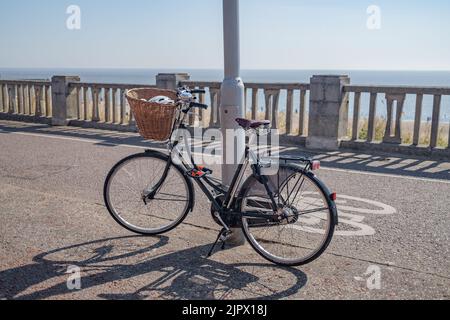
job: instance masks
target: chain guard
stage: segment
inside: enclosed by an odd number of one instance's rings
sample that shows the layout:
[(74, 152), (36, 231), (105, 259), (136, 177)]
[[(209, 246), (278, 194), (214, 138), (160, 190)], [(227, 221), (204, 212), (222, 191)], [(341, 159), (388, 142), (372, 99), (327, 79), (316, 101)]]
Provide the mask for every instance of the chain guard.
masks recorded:
[[(240, 213), (234, 212), (222, 212), (220, 216), (224, 223), (230, 228), (238, 228), (242, 227), (242, 216)], [(224, 227), (217, 217), (215, 216), (216, 210), (213, 204), (211, 208), (211, 213), (212, 217), (216, 224), (220, 225), (218, 226)], [(221, 206), (222, 206), (225, 200), (225, 196), (221, 195), (215, 199), (217, 203)]]

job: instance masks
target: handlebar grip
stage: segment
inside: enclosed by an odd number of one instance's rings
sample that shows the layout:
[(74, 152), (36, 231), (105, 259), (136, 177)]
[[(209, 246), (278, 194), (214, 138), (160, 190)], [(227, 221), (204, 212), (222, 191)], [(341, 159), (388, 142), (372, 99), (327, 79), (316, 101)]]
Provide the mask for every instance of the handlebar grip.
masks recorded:
[(206, 90), (202, 89), (192, 89), (194, 90), (190, 90), (191, 94), (205, 94), (206, 92)]
[(206, 110), (210, 107), (208, 105), (199, 103), (191, 102), (190, 105), (191, 108), (198, 108)]

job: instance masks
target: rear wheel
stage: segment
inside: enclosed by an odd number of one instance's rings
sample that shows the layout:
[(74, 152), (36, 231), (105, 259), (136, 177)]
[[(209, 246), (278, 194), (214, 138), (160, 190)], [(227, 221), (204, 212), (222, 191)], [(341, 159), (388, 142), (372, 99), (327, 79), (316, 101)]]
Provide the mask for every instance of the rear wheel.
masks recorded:
[(154, 152), (147, 152), (128, 157), (118, 163), (110, 172), (105, 182), (104, 191), (104, 198), (107, 209), (115, 220), (126, 229), (139, 234), (154, 235), (165, 233), (177, 227), (186, 217), (193, 206), (194, 193), (192, 184), (185, 175), (183, 169), (172, 163), (166, 175), (165, 171), (170, 156)]
[(278, 174), (269, 177), (269, 187), (273, 192), (278, 208), (278, 212), (274, 214), (272, 203), (264, 186), (255, 177), (250, 177), (244, 185), (241, 194), (242, 201), (241, 206), (243, 231), (252, 247), (261, 255), (270, 261), (281, 265), (294, 266), (306, 264), (316, 259), (326, 250), (333, 236), (336, 220), (333, 204), (327, 191), (314, 175), (306, 172), (298, 166), (292, 165), (281, 165)]

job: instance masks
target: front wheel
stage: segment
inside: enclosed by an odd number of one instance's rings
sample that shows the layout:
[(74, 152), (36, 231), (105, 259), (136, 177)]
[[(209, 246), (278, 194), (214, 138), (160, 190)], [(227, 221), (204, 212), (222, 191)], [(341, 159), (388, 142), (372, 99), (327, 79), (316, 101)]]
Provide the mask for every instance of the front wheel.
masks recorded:
[(330, 193), (324, 185), (312, 174), (295, 165), (280, 165), (278, 175), (268, 176), (268, 184), (274, 195), (274, 199), (278, 207), (278, 212), (274, 214), (273, 204), (264, 185), (258, 181), (255, 177), (251, 176), (243, 186), (240, 197), (241, 201), (242, 223), (244, 234), (251, 245), (261, 256), (274, 263), (287, 266), (295, 266), (307, 264), (318, 258), (326, 249), (331, 241), (337, 221), (337, 214), (335, 204), (331, 199)]
[(178, 226), (192, 209), (194, 200), (194, 191), (191, 181), (186, 177), (182, 168), (173, 164), (167, 155), (156, 152), (146, 152), (141, 154), (133, 155), (122, 160), (109, 173), (105, 182), (104, 191), (104, 198), (107, 209), (112, 216), (121, 226), (135, 233), (146, 235), (155, 235), (167, 232)]

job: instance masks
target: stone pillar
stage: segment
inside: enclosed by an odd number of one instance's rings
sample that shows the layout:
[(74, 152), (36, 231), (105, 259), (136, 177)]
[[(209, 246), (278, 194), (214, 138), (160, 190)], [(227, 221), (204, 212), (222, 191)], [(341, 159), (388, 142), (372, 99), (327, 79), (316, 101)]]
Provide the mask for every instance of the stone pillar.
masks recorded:
[(309, 124), (309, 133), (306, 142), (306, 147), (312, 149), (335, 150), (339, 148), (341, 140), (347, 136), (349, 104), (348, 94), (345, 94), (343, 90), (344, 85), (350, 84), (350, 80), (348, 76), (327, 76), (312, 76), (310, 84), (310, 101)]
[(68, 125), (69, 121), (77, 118), (78, 114), (77, 96), (77, 92), (76, 88), (70, 88), (69, 85), (72, 82), (80, 82), (80, 78), (77, 76), (53, 76), (52, 79), (52, 125), (59, 126), (63, 126)]
[(190, 75), (186, 73), (159, 73), (156, 77), (156, 84), (158, 88), (162, 89), (166, 89), (175, 90), (179, 87), (179, 83), (182, 81), (189, 81), (190, 79)]

